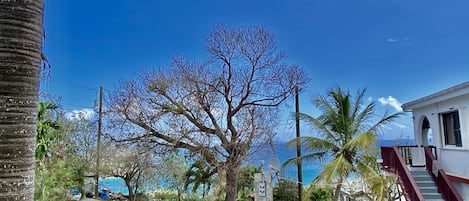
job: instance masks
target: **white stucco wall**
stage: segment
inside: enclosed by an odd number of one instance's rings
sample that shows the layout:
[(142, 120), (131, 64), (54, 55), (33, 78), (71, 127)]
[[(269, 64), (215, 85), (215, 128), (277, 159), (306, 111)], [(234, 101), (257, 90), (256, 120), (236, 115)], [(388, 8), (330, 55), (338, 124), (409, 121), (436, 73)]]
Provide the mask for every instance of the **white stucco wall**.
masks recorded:
[(458, 190), (461, 195), (461, 197), (465, 200), (469, 200), (469, 185), (457, 182), (453, 182), (453, 184)]
[[(437, 148), (438, 160), (442, 167), (447, 173), (464, 178), (469, 178), (469, 94), (446, 100), (440, 100), (439, 102), (430, 104), (417, 108), (412, 109), (414, 129), (414, 136), (417, 144), (424, 144), (422, 140), (422, 125), (424, 117), (428, 119), (432, 131), (433, 139), (433, 143)], [(459, 112), (459, 116), (461, 133), (462, 147), (457, 147), (453, 145), (445, 145), (444, 136), (439, 114), (456, 110)], [(456, 183), (456, 186), (461, 193), (465, 200), (469, 200), (469, 184)]]

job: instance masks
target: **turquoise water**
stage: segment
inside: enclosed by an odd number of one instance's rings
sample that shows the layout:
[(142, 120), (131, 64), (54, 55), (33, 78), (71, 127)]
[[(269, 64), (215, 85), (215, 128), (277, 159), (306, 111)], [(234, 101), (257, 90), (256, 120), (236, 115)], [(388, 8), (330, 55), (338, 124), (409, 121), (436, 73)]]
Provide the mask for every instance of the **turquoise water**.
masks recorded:
[[(272, 154), (272, 151), (267, 150), (259, 154), (253, 156), (254, 160), (247, 163), (252, 165), (259, 166), (263, 163), (265, 167), (273, 157), (277, 158), (281, 164), (291, 158), (296, 157), (296, 149), (291, 149), (287, 147), (285, 143), (277, 142), (274, 146), (275, 154)], [(303, 162), (303, 184), (306, 185), (310, 184), (312, 181), (322, 169), (322, 163), (318, 161), (313, 161), (309, 162)], [(128, 190), (123, 180), (119, 178), (113, 177), (104, 179), (100, 179), (100, 189), (105, 187), (109, 189), (113, 192), (120, 192), (124, 194), (128, 194)], [(291, 167), (287, 167), (279, 176), (283, 178), (286, 178), (297, 181), (297, 169), (296, 165)], [(391, 146), (395, 144), (397, 140), (380, 140), (377, 146)], [(407, 139), (399, 142), (399, 144), (404, 145), (414, 145), (414, 139)], [(264, 168), (264, 171), (269, 171), (268, 168)], [(328, 161), (326, 157), (323, 162)], [(305, 150), (303, 153), (307, 153)]]
[(120, 192), (123, 194), (127, 195), (128, 194), (128, 190), (123, 179), (116, 177), (107, 177), (109, 178), (104, 178), (99, 180), (99, 189), (102, 190), (103, 188), (107, 188), (111, 190), (112, 193)]

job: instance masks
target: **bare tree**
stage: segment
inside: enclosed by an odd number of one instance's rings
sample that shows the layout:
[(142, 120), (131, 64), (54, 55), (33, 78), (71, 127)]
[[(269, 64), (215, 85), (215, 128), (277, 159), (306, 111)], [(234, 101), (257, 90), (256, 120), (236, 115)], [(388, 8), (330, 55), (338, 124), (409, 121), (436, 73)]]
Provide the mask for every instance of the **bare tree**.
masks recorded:
[(128, 189), (129, 195), (129, 201), (133, 201), (136, 200), (136, 195), (139, 190), (145, 186), (141, 186), (143, 180), (150, 175), (146, 172), (151, 172), (155, 170), (157, 165), (155, 162), (154, 157), (151, 153), (142, 153), (137, 147), (115, 146), (109, 145), (104, 147), (103, 154), (103, 165), (100, 169), (103, 175), (111, 176), (116, 177), (123, 179)]
[[(168, 68), (143, 73), (135, 80), (122, 83), (110, 97), (109, 109), (114, 113), (114, 125), (120, 125), (126, 134), (120, 140), (136, 142), (143, 139), (155, 146), (166, 146), (186, 149), (193, 154), (198, 154), (210, 164), (226, 173), (226, 201), (236, 201), (237, 188), (236, 183), (240, 165), (255, 147), (265, 143), (273, 137), (279, 107), (294, 91), (294, 86), (306, 84), (307, 80), (304, 72), (297, 66), (284, 63), (286, 55), (282, 52), (277, 51), (276, 42), (273, 36), (262, 27), (237, 28), (219, 25), (209, 35), (205, 44), (210, 58), (204, 62), (193, 62), (183, 57), (174, 57)], [(119, 121), (125, 124), (115, 124)]]

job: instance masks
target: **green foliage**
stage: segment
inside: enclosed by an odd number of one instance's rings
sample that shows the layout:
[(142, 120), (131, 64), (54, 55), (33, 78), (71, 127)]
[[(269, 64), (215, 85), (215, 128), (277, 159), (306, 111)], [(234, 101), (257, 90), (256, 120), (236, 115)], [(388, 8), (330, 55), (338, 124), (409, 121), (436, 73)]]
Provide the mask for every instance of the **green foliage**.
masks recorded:
[(163, 161), (163, 170), (161, 171), (161, 175), (164, 180), (165, 186), (166, 184), (168, 188), (177, 192), (180, 198), (185, 193), (184, 189), (185, 183), (185, 175), (189, 167), (188, 162), (182, 153), (174, 152), (166, 156)]
[(273, 192), (273, 200), (276, 201), (298, 201), (298, 186), (295, 181), (287, 180), (279, 180), (276, 186), (274, 187)]
[(55, 104), (51, 103), (45, 103), (41, 102), (39, 105), (38, 119), (36, 155), (35, 180), (35, 200), (42, 201), (59, 201), (66, 200), (71, 189), (81, 189), (83, 185), (84, 179), (83, 175), (85, 167), (85, 163), (79, 155), (73, 153), (74, 148), (69, 147), (67, 138), (69, 135), (61, 128), (64, 122), (60, 115), (59, 107)]
[[(158, 190), (148, 193), (148, 197), (152, 199), (158, 200), (173, 201), (178, 201), (179, 196), (177, 190), (161, 189), (159, 190)], [(189, 195), (185, 194), (181, 196), (181, 200), (188, 201), (203, 201), (194, 195)]]
[(159, 190), (151, 192), (148, 194), (150, 198), (162, 200), (177, 200), (178, 198), (178, 192), (173, 190), (166, 189), (162, 189), (160, 190)]
[(59, 201), (66, 200), (68, 195), (66, 194), (72, 189), (80, 189), (83, 185), (83, 173), (84, 167), (82, 162), (70, 158), (64, 159), (54, 158), (40, 164), (43, 164), (36, 168), (35, 186), (35, 200), (46, 201)]
[(237, 184), (238, 192), (238, 201), (248, 201), (254, 194), (254, 174), (257, 173), (261, 173), (261, 169), (258, 167), (257, 167), (249, 165), (242, 167), (239, 173), (238, 178)]
[(55, 103), (48, 103), (40, 102), (38, 108), (38, 119), (36, 141), (36, 160), (39, 161), (46, 157), (50, 157), (52, 153), (52, 146), (56, 143), (61, 139), (59, 122), (58, 122), (56, 114), (58, 107)]
[(197, 192), (202, 186), (201, 192), (202, 190), (202, 199), (204, 199), (206, 194), (210, 191), (212, 184), (214, 175), (216, 172), (216, 168), (212, 167), (206, 162), (202, 160), (196, 160), (187, 171), (184, 176), (185, 178), (184, 190), (188, 190), (189, 186), (192, 186), (192, 191), (193, 193)]
[(333, 189), (331, 188), (318, 188), (310, 187), (311, 189), (312, 190), (308, 192), (310, 200), (313, 201), (332, 201), (333, 195)]

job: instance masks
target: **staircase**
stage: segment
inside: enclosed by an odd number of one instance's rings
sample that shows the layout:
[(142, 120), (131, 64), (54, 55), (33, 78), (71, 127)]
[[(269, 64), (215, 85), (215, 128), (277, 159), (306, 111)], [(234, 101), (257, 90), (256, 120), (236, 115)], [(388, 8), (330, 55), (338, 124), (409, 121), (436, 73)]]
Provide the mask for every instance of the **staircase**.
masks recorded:
[[(435, 174), (429, 174), (426, 169), (432, 170), (437, 168), (432, 165), (437, 161), (435, 147), (427, 146), (424, 147), (425, 163), (424, 168), (412, 164), (412, 158), (408, 158), (412, 153), (410, 152), (402, 151), (402, 148), (406, 148), (411, 149), (419, 146), (402, 146), (396, 147), (381, 147), (381, 153), (383, 161), (382, 164), (385, 170), (389, 171), (398, 175), (401, 181), (403, 188), (407, 195), (408, 200), (417, 201), (434, 201), (445, 200), (443, 197), (448, 201), (463, 201), (462, 197), (455, 187), (453, 186), (452, 182), (443, 169), (439, 168)], [(439, 193), (437, 189), (441, 189)], [(411, 153), (410, 155), (406, 153)]]
[(444, 201), (444, 200), (441, 194), (439, 193), (436, 185), (432, 178), (428, 172), (425, 168), (419, 168), (411, 167), (410, 172), (414, 178), (416, 182), (418, 187), (423, 195), (424, 199), (427, 201)]

